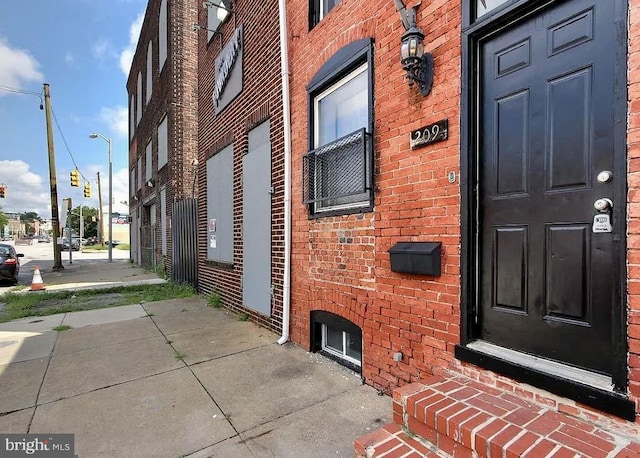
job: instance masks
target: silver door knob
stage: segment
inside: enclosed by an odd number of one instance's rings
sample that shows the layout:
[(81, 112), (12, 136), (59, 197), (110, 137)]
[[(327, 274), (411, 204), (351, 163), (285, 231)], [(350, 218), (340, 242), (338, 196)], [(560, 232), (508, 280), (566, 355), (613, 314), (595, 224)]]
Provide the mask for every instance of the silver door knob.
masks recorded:
[(597, 176), (597, 181), (600, 183), (607, 183), (611, 181), (613, 177), (613, 173), (612, 172), (607, 170), (602, 170), (604, 171), (599, 172)]
[(606, 198), (599, 198), (601, 199), (597, 199), (594, 203), (594, 207), (597, 211), (601, 212), (605, 212), (610, 210), (613, 206), (613, 202), (610, 199)]

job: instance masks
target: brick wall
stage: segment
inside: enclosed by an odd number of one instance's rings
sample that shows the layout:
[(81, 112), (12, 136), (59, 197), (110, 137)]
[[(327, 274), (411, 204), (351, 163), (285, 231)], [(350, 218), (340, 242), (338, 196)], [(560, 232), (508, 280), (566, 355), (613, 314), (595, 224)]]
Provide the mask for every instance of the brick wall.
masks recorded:
[[(391, 1), (342, 1), (310, 32), (307, 25), (307, 1), (289, 2), (292, 87), (293, 159), (293, 240), (292, 339), (302, 345), (309, 346), (309, 318), (311, 310), (328, 310), (362, 326), (365, 352), (363, 374), (368, 383), (389, 392), (391, 388), (416, 380), (453, 360), (453, 345), (459, 341), (459, 242), (460, 236), (459, 185), (448, 183), (447, 173), (459, 171), (460, 4), (442, 0), (423, 5), (418, 12), (419, 26), (428, 33), (425, 42), (434, 56), (436, 71), (432, 94), (425, 98), (406, 84), (399, 60), (400, 38), (404, 30)], [(301, 203), (302, 157), (307, 151), (307, 84), (324, 62), (343, 46), (360, 38), (374, 38), (375, 179), (376, 184), (375, 211), (371, 213), (308, 220), (306, 207)], [(438, 279), (391, 273), (388, 250), (399, 240), (441, 240), (443, 244), (443, 275)], [(432, 146), (415, 150), (409, 148), (409, 131), (444, 118), (449, 118), (449, 140)], [(392, 360), (392, 353), (402, 350), (406, 357), (399, 365)]]
[[(143, 205), (156, 205), (155, 238), (155, 257), (158, 264), (164, 264), (167, 274), (171, 273), (171, 260), (172, 246), (170, 222), (173, 201), (191, 197), (197, 195), (196, 170), (192, 164), (197, 158), (197, 63), (197, 36), (190, 26), (197, 21), (197, 9), (200, 3), (194, 0), (167, 1), (168, 24), (167, 59), (161, 72), (159, 68), (158, 40), (160, 0), (149, 0), (127, 85), (128, 93), (137, 95), (137, 74), (141, 71), (142, 79), (143, 114), (130, 143), (129, 169), (136, 167), (138, 157), (142, 157), (143, 185), (139, 192), (134, 188), (138, 201), (130, 200), (130, 209), (136, 209), (141, 216)], [(168, 122), (168, 163), (158, 172), (158, 125), (166, 113)], [(167, 232), (167, 256), (162, 255), (162, 243), (160, 201), (160, 190), (166, 186)], [(150, 40), (153, 44), (153, 76), (151, 101), (146, 102), (146, 72), (147, 48)], [(154, 187), (145, 187), (146, 146), (151, 139), (152, 145), (152, 176), (155, 183)]]
[(640, 0), (629, 0), (629, 29), (628, 86), (628, 131), (627, 135), (628, 147), (628, 229), (628, 305), (628, 337), (629, 353), (628, 357), (629, 373), (629, 392), (636, 403), (636, 411), (640, 413), (640, 222), (638, 218), (640, 214), (640, 44), (639, 34), (640, 28)]
[[(460, 158), (461, 2), (438, 0), (425, 3), (418, 9), (418, 24), (426, 34), (425, 45), (435, 58), (435, 76), (432, 93), (426, 98), (407, 86), (399, 60), (400, 40), (403, 29), (393, 3), (387, 0), (344, 0), (309, 32), (307, 0), (287, 1), (291, 71), (293, 224), (291, 339), (309, 349), (310, 311), (327, 310), (353, 322), (363, 329), (363, 375), (368, 383), (386, 392), (434, 373), (458, 372), (491, 386), (498, 387), (559, 410), (589, 418), (606, 417), (588, 408), (487, 371), (454, 360), (454, 346), (460, 342), (460, 245), (461, 233), (460, 184), (448, 182), (449, 171), (459, 175)], [(366, 214), (309, 219), (306, 206), (302, 204), (302, 157), (308, 149), (308, 96), (306, 86), (319, 68), (337, 51), (345, 45), (361, 38), (374, 38), (375, 177), (376, 189), (374, 211)], [(636, 100), (640, 94), (640, 48), (637, 38), (640, 20), (640, 0), (630, 0), (629, 115), (629, 267), (628, 324), (629, 348), (629, 395), (637, 404), (640, 393), (640, 228), (635, 219), (640, 208), (636, 202), (640, 186), (640, 104)], [(442, 241), (442, 276), (437, 278), (391, 273), (387, 250), (400, 241)], [(409, 131), (442, 119), (449, 120), (449, 138), (444, 142), (413, 150), (409, 146)], [(404, 353), (403, 361), (395, 363), (391, 357), (396, 350)], [(359, 243), (345, 243), (346, 236)]]
[[(207, 31), (198, 32), (199, 74), (199, 161), (198, 172), (199, 196), (198, 219), (199, 251), (198, 255), (199, 287), (201, 292), (208, 295), (215, 291), (221, 298), (224, 305), (233, 310), (249, 314), (252, 320), (277, 332), (281, 331), (284, 258), (284, 150), (280, 61), (278, 6), (277, 0), (269, 0), (265, 2), (253, 2), (249, 0), (239, 0), (234, 3), (235, 19), (231, 17), (220, 27), (221, 37), (216, 35), (207, 44)], [(242, 293), (243, 254), (242, 237), (242, 158), (247, 152), (248, 131), (266, 119), (270, 121), (270, 136), (272, 156), (272, 225), (271, 229), (272, 249), (272, 262), (271, 266), (273, 290), (270, 317), (255, 312), (243, 306)], [(207, 192), (206, 161), (213, 155), (229, 144), (233, 144), (233, 194), (234, 242), (233, 265), (223, 266), (207, 261)], [(243, 26), (243, 91), (218, 114), (214, 112), (212, 96), (215, 79), (214, 62), (220, 51), (233, 34), (234, 26)], [(207, 24), (207, 11), (199, 6), (199, 24), (204, 28)]]

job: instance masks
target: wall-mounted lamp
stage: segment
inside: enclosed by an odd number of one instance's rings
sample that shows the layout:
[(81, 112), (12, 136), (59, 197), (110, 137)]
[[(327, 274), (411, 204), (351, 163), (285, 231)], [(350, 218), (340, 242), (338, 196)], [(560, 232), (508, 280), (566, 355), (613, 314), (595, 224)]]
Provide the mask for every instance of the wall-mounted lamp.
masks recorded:
[(197, 31), (202, 30), (211, 32), (215, 34), (220, 34), (220, 32), (213, 30), (211, 30), (205, 27), (203, 27), (195, 23), (191, 25), (191, 27), (193, 31)]
[(235, 14), (235, 13), (231, 8), (224, 5), (224, 0), (218, 0), (218, 4), (212, 1), (205, 0), (204, 2), (203, 0), (203, 8), (207, 9), (212, 7), (219, 8), (233, 14)]
[(134, 195), (133, 198), (133, 200), (137, 202), (138, 201), (138, 197)]
[(152, 180), (147, 180), (146, 185), (148, 187), (153, 187), (154, 185), (154, 181)]
[(432, 88), (434, 67), (432, 54), (424, 52), (424, 34), (420, 28), (416, 25), (416, 11), (420, 3), (407, 10), (402, 0), (394, 0), (401, 17), (401, 20), (406, 30), (401, 39), (401, 63), (403, 68), (407, 73), (406, 75), (410, 88), (417, 82), (421, 93), (424, 97), (429, 94)]

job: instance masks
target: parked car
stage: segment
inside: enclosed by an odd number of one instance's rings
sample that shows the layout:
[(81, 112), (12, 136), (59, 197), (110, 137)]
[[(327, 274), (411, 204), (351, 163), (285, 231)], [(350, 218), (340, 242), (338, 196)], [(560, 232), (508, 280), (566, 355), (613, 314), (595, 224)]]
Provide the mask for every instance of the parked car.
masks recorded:
[(20, 258), (24, 256), (22, 253), (16, 253), (15, 249), (12, 245), (6, 244), (0, 244), (0, 280), (5, 280), (15, 285), (18, 283), (18, 276), (20, 268)]
[(112, 240), (114, 241), (106, 241), (106, 243), (104, 243), (108, 246), (110, 245), (114, 247), (115, 247), (123, 243), (123, 242), (116, 240)]
[(98, 242), (98, 238), (96, 237), (89, 237), (87, 240), (86, 245), (89, 246), (96, 245)]
[(48, 235), (40, 235), (38, 238), (38, 243), (49, 243), (50, 241), (50, 239)]
[[(80, 244), (79, 239), (73, 238), (71, 242), (71, 250), (74, 251), (79, 251), (80, 249)], [(62, 250), (64, 251), (68, 251), (69, 249), (69, 241), (68, 237), (63, 239)]]

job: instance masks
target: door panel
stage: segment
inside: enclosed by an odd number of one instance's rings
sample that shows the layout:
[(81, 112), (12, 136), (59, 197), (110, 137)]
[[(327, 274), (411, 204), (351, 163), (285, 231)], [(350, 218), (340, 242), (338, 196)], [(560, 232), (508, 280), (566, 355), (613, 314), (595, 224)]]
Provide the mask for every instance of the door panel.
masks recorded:
[(271, 163), (270, 122), (266, 121), (250, 131), (248, 135), (248, 152), (243, 158), (243, 301), (244, 305), (266, 316), (271, 316)]
[(479, 122), (478, 245), (480, 337), (495, 344), (604, 373), (612, 373), (612, 309), (621, 299), (615, 285), (619, 283), (617, 266), (623, 253), (614, 253), (613, 239), (624, 235), (624, 221), (613, 220), (613, 233), (593, 233), (594, 200), (605, 197), (613, 199), (615, 186), (624, 186), (624, 177), (616, 177), (608, 183), (599, 183), (595, 178), (601, 170), (614, 170), (614, 111), (615, 27), (612, 8), (596, 4), (595, 0), (573, 0), (556, 4), (479, 42)]

